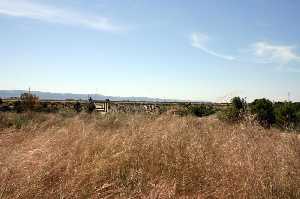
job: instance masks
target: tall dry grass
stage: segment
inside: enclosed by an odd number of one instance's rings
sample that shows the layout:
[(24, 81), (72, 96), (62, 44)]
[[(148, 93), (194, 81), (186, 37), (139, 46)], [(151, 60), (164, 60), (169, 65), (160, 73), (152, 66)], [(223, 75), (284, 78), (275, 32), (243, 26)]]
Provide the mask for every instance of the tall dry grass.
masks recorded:
[(0, 129), (0, 198), (178, 198), (182, 197), (201, 198), (300, 198), (300, 138), (295, 134), (287, 134), (274, 129), (267, 130), (255, 125), (240, 124), (231, 126), (221, 122), (213, 117), (199, 119), (194, 117), (180, 117), (169, 115), (154, 116), (140, 115), (127, 115), (123, 114), (102, 116), (81, 114), (73, 117), (67, 117), (57, 114), (42, 115), (33, 117), (46, 117), (46, 120), (32, 119), (19, 129), (12, 126)]

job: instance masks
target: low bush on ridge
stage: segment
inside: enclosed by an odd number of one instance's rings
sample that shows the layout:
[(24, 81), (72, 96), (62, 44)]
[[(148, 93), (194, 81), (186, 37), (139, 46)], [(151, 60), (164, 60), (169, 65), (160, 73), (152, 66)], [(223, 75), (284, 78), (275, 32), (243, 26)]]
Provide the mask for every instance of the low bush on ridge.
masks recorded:
[(259, 99), (253, 100), (255, 101), (251, 103), (250, 106), (251, 113), (255, 115), (256, 119), (261, 125), (265, 127), (269, 127), (276, 122), (274, 113), (274, 109), (273, 104), (270, 100), (263, 98), (264, 99)]
[(247, 104), (245, 99), (238, 97), (234, 97), (231, 101), (231, 102), (230, 106), (220, 112), (218, 116), (221, 120), (229, 122), (238, 122), (244, 119), (245, 114), (247, 109)]
[(257, 122), (264, 127), (269, 128), (272, 126), (276, 126), (283, 129), (294, 130), (300, 130), (300, 103), (284, 102), (280, 102), (274, 103), (269, 100), (264, 98), (260, 99), (256, 99), (248, 106), (245, 100), (239, 97), (236, 97), (231, 100), (231, 104), (226, 108), (224, 110), (220, 111), (218, 115), (221, 120), (229, 122), (240, 122), (246, 119), (247, 116), (252, 115)]
[[(202, 117), (211, 115), (218, 112), (218, 118), (224, 121), (232, 123), (240, 122), (246, 120), (255, 118), (256, 121), (264, 127), (268, 128), (272, 126), (276, 126), (283, 129), (295, 130), (300, 130), (300, 103), (284, 102), (278, 102), (274, 103), (267, 99), (257, 99), (248, 105), (245, 99), (240, 97), (234, 97), (228, 107), (220, 111), (214, 106), (210, 104), (201, 104), (181, 103), (174, 106), (165, 105), (161, 105), (158, 113), (161, 114), (170, 110), (174, 111), (174, 114), (181, 116), (194, 115), (192, 116)], [(74, 112), (80, 113), (84, 110), (89, 113), (92, 113), (95, 109), (95, 103), (89, 103), (84, 106), (79, 102), (70, 103), (44, 102), (40, 102), (38, 97), (30, 93), (23, 93), (20, 97), (18, 101), (10, 102), (11, 104), (2, 105), (0, 111), (16, 111), (17, 113), (32, 112), (60, 113), (71, 118)], [(24, 123), (22, 121), (20, 118), (20, 123)], [(4, 103), (0, 99), (0, 103)]]
[(286, 102), (282, 103), (275, 103), (274, 106), (274, 113), (277, 126), (278, 125), (283, 128), (289, 129), (293, 129), (298, 127), (296, 126), (299, 125), (300, 121), (300, 108), (296, 106), (298, 105), (295, 103), (289, 102)]
[(214, 107), (211, 105), (201, 104), (199, 105), (192, 105), (188, 107), (188, 112), (193, 115), (199, 117), (208, 116), (215, 113), (216, 111)]
[(39, 97), (30, 93), (23, 93), (23, 95), (22, 93), (20, 97), (21, 103), (22, 105), (24, 110), (27, 111), (31, 111), (35, 109), (39, 106), (40, 100), (39, 102)]

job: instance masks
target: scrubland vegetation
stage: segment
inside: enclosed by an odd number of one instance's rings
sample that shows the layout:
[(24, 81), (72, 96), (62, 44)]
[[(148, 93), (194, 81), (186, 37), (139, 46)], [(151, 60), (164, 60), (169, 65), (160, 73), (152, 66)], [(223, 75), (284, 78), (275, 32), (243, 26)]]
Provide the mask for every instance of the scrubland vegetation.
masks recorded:
[(219, 119), (232, 123), (237, 122), (253, 120), (257, 121), (260, 125), (266, 128), (275, 127), (279, 128), (283, 130), (292, 130), (300, 131), (300, 103), (284, 102), (278, 102), (274, 103), (269, 100), (264, 98), (262, 99), (256, 99), (253, 103), (247, 104), (245, 100), (238, 97), (236, 97), (231, 100), (230, 106), (223, 110), (219, 112)]
[(182, 198), (300, 198), (300, 137), (297, 130), (299, 123), (299, 105), (291, 102), (273, 103), (265, 99), (257, 100), (250, 104), (238, 97), (232, 99), (231, 105), (224, 109), (219, 110), (210, 105), (188, 105), (180, 106), (177, 111), (164, 110), (162, 114), (130, 113), (109, 113), (104, 115), (84, 110), (77, 102), (73, 111), (41, 111), (37, 108), (43, 107), (36, 97), (24, 96), (16, 112), (0, 112), (0, 198)]
[(1, 198), (140, 198), (156, 198), (193, 197), (208, 198), (212, 197), (223, 198), (300, 198), (300, 137), (295, 133), (286, 133), (274, 128), (266, 129), (255, 123), (242, 122), (233, 124), (224, 123), (213, 116), (201, 118), (190, 116), (183, 117), (165, 114), (159, 115), (133, 114), (112, 114), (102, 115), (82, 113), (57, 114), (33, 113), (1, 113), (0, 154), (1, 160), (0, 169), (0, 194)]

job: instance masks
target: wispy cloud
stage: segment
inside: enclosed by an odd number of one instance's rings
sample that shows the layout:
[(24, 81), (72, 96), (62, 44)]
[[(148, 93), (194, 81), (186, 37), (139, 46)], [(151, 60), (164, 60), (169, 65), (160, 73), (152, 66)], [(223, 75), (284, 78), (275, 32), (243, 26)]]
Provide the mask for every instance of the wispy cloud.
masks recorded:
[(98, 16), (92, 15), (88, 15), (81, 12), (64, 9), (51, 6), (47, 5), (43, 5), (35, 2), (31, 0), (0, 0), (0, 15), (4, 15), (16, 17), (20, 17), (33, 19), (52, 23), (56, 23), (68, 25), (77, 26), (94, 29), (100, 31), (116, 32), (124, 29), (123, 27), (116, 25), (111, 22), (109, 18)]
[(235, 57), (221, 54), (214, 51), (208, 48), (207, 49), (207, 44), (210, 39), (207, 34), (196, 32), (195, 32), (190, 35), (191, 46), (192, 45), (194, 47), (199, 49), (206, 53), (217, 57), (222, 59), (229, 60), (235, 60)]
[(283, 66), (289, 63), (294, 62), (300, 62), (300, 57), (295, 51), (295, 47), (291, 46), (283, 45), (275, 45), (265, 42), (257, 42), (251, 45), (251, 46), (254, 56), (260, 61), (264, 63), (275, 63), (281, 65), (279, 66)]

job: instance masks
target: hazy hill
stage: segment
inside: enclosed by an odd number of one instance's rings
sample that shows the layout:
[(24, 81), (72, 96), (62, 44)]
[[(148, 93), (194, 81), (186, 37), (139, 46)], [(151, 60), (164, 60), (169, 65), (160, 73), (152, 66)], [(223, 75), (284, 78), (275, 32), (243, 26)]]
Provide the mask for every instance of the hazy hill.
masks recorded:
[[(128, 101), (126, 100), (133, 101), (178, 101), (180, 100), (162, 99), (157, 98), (139, 97), (127, 97), (111, 96), (107, 96), (99, 94), (83, 94), (63, 93), (42, 92), (40, 91), (31, 91), (31, 93), (37, 95), (40, 99), (49, 100), (62, 100), (71, 99), (80, 100), (78, 99), (86, 100), (90, 96), (95, 100), (102, 100), (109, 99), (113, 101)], [(29, 91), (21, 90), (0, 90), (0, 97), (3, 98), (19, 97), (21, 94)]]

